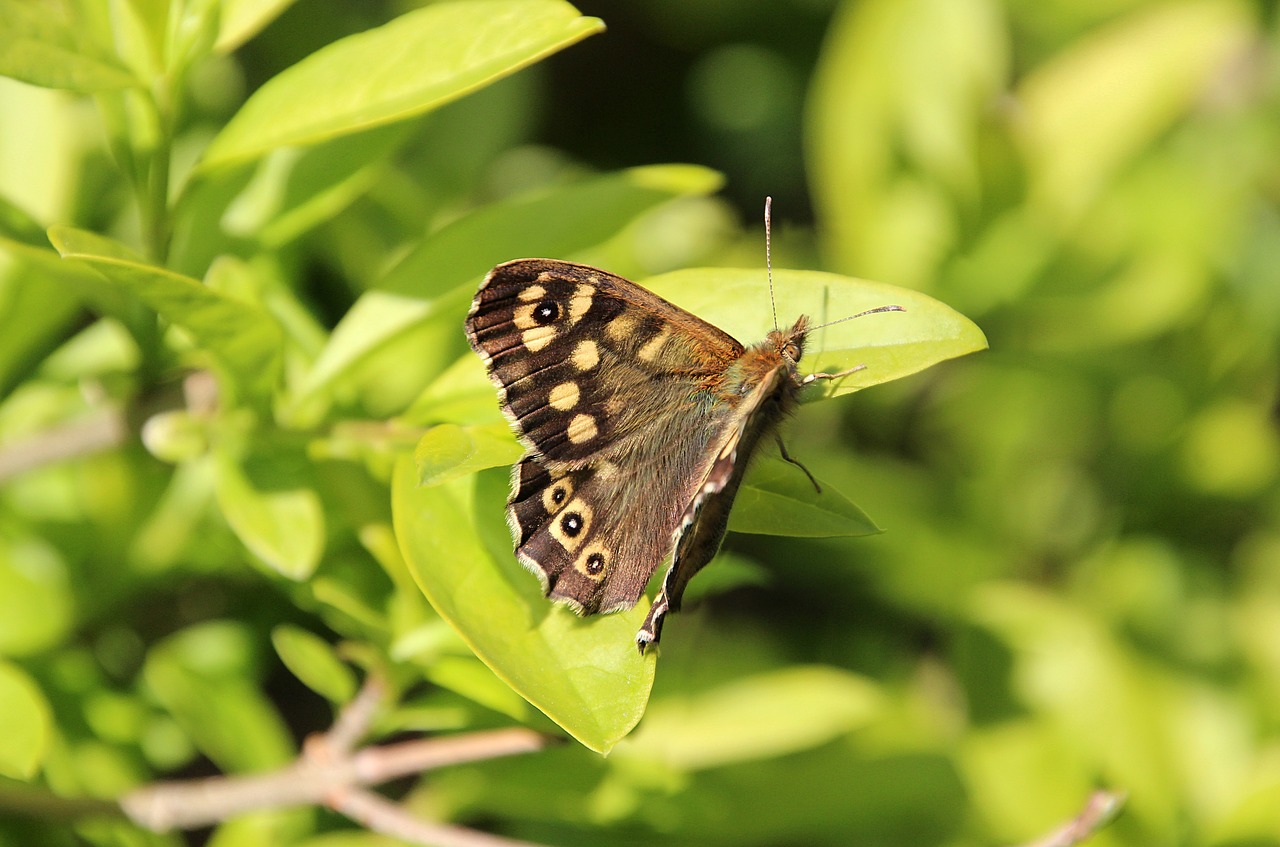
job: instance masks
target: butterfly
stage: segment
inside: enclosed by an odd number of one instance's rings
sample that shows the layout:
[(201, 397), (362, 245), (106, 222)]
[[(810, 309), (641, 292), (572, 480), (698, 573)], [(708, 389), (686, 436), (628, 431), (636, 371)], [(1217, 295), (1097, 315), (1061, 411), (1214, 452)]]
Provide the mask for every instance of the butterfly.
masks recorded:
[[(585, 615), (633, 608), (660, 564), (671, 558), (663, 583), (636, 638), (640, 652), (659, 641), (665, 613), (678, 610), (687, 583), (716, 555), (726, 531), (730, 511), (750, 457), (764, 438), (775, 437), (785, 459), (794, 463), (777, 435), (778, 424), (797, 407), (804, 385), (852, 373), (800, 375), (798, 368), (811, 322), (802, 315), (789, 330), (772, 330), (764, 341), (747, 348), (718, 328), (624, 278), (590, 266), (549, 259), (521, 259), (498, 265), (482, 281), (466, 320), (466, 334), (499, 391), (501, 407), (527, 452), (514, 467), (507, 513), (518, 560), (539, 577), (545, 594)], [(901, 311), (901, 306), (883, 306), (875, 311)]]

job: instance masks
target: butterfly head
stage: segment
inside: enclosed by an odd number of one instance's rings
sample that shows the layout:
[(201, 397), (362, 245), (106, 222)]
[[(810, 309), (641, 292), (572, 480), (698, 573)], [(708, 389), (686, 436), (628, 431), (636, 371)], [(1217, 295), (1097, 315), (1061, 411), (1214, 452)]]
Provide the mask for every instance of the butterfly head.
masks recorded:
[(774, 330), (769, 333), (767, 343), (774, 348), (783, 359), (793, 366), (797, 365), (802, 356), (810, 325), (809, 317), (802, 315), (797, 320), (793, 327), (788, 330)]

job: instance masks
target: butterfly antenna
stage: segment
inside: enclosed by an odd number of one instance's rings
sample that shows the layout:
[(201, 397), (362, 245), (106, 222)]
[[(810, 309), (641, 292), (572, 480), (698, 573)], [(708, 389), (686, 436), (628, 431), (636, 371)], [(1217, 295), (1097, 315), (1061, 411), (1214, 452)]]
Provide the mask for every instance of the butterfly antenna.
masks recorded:
[(811, 332), (820, 329), (868, 315), (877, 313), (894, 311), (905, 312), (906, 310), (901, 305), (886, 305), (871, 309), (810, 328)]
[(772, 200), (771, 196), (767, 196), (765, 201), (764, 214), (764, 222), (766, 241), (766, 265), (772, 312), (774, 330), (778, 332), (778, 323), (776, 301), (772, 282), (771, 259), (771, 210)]

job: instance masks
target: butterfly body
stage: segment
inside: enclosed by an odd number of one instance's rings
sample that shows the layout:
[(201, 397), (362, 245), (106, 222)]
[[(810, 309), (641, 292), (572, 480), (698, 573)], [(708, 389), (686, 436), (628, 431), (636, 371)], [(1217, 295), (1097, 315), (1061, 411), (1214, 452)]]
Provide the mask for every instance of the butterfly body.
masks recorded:
[(805, 381), (797, 373), (809, 322), (802, 316), (790, 330), (771, 332), (764, 342), (746, 348), (721, 330), (621, 277), (591, 267), (553, 260), (525, 259), (499, 265), (483, 281), (466, 322), (467, 335), (499, 390), (501, 406), (528, 452), (515, 467), (507, 513), (519, 561), (538, 576), (547, 595), (585, 615), (632, 608), (662, 561), (672, 559), (664, 583), (637, 638), (641, 650), (658, 640), (666, 611), (676, 610), (689, 579), (715, 555), (724, 536), (731, 507), (751, 453), (796, 406)]

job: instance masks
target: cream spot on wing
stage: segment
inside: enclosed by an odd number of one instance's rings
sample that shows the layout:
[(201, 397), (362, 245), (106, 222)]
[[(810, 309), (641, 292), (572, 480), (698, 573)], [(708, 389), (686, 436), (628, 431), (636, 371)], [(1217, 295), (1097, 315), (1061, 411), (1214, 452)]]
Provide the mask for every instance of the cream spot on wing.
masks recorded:
[(576, 287), (574, 295), (569, 299), (569, 312), (571, 321), (575, 322), (585, 315), (590, 308), (595, 290), (592, 286), (580, 284)]
[(601, 461), (594, 466), (594, 470), (597, 477), (602, 480), (606, 481), (614, 479), (617, 475), (618, 471), (618, 465), (609, 461)]
[(536, 326), (524, 330), (521, 334), (521, 339), (526, 349), (532, 352), (537, 352), (544, 348), (552, 342), (558, 333), (554, 326)]
[(575, 569), (592, 580), (598, 582), (604, 579), (608, 569), (607, 565), (610, 558), (609, 551), (601, 543), (594, 543), (583, 550), (574, 563)]
[(582, 444), (595, 438), (598, 432), (595, 419), (589, 414), (577, 414), (570, 422), (566, 431), (568, 439), (575, 444)]
[(580, 397), (579, 386), (573, 382), (563, 382), (550, 389), (548, 403), (557, 410), (566, 411), (576, 406)]
[(517, 296), (519, 300), (527, 302), (532, 301), (537, 301), (546, 296), (546, 290), (543, 286), (535, 284), (527, 287), (519, 292)]
[(575, 498), (568, 503), (548, 525), (550, 534), (571, 554), (587, 539), (593, 514), (591, 507), (579, 498)]
[(517, 307), (514, 311), (513, 316), (513, 322), (518, 329), (525, 330), (530, 329), (538, 325), (533, 316), (533, 312), (537, 304), (530, 304)]
[(661, 349), (665, 344), (670, 336), (670, 327), (664, 327), (660, 332), (641, 346), (637, 353), (638, 357), (643, 361), (653, 361), (658, 355)]
[(542, 502), (547, 512), (553, 514), (557, 512), (573, 494), (574, 489), (571, 479), (563, 478), (554, 482), (542, 491)]
[(578, 370), (585, 371), (594, 368), (599, 362), (599, 351), (596, 342), (589, 340), (583, 340), (577, 345), (571, 357), (572, 362)]
[(615, 317), (606, 324), (605, 330), (607, 335), (615, 341), (623, 341), (632, 337), (636, 330), (637, 324), (635, 317), (624, 312)]

